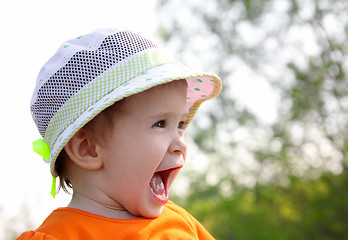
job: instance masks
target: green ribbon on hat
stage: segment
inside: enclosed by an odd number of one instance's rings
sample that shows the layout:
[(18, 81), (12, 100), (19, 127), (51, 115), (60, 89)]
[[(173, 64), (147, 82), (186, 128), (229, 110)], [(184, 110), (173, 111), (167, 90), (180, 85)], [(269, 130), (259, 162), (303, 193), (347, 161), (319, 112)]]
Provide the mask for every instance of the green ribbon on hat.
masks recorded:
[[(46, 161), (47, 162), (49, 162), (50, 150), (49, 146), (41, 139), (39, 139), (33, 142), (32, 143), (33, 148), (34, 152), (38, 154), (43, 157)], [(55, 198), (56, 190), (56, 178), (53, 177), (52, 180), (51, 194), (53, 198)]]
[(32, 143), (33, 148), (34, 152), (35, 152), (41, 156), (47, 161), (45, 162), (49, 162), (50, 150), (50, 149), (46, 143), (41, 139), (39, 139), (33, 142)]
[(52, 197), (55, 198), (56, 190), (56, 178), (52, 177), (52, 181), (51, 194)]

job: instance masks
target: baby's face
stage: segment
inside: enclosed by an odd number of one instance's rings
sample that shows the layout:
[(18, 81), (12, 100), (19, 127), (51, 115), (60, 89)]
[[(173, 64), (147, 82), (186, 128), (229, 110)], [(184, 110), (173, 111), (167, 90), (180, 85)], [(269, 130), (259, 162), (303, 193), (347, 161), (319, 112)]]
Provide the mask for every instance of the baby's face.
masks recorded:
[(168, 200), (168, 193), (169, 189), (180, 170), (183, 166), (186, 158), (186, 144), (183, 138), (184, 131), (182, 127), (186, 120), (186, 95), (187, 89), (184, 84), (170, 83), (163, 86), (158, 86), (144, 92), (131, 96), (121, 105), (116, 118), (112, 136), (106, 145), (102, 147), (102, 156), (104, 164), (103, 172), (104, 181), (103, 192), (113, 201), (120, 204), (128, 211), (134, 215), (150, 218), (158, 217), (161, 213), (164, 205)]

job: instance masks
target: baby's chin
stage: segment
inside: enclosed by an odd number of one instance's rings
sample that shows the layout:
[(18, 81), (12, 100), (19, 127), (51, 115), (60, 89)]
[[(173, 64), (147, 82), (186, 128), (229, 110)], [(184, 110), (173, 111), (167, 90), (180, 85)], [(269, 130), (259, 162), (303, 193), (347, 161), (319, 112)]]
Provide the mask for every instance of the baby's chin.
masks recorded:
[(134, 213), (130, 212), (132, 214), (139, 217), (150, 218), (152, 219), (155, 218), (159, 217), (162, 213), (163, 212), (164, 204), (163, 206), (159, 206), (154, 208), (155, 207), (151, 208), (142, 209), (138, 211), (136, 212), (138, 213)]

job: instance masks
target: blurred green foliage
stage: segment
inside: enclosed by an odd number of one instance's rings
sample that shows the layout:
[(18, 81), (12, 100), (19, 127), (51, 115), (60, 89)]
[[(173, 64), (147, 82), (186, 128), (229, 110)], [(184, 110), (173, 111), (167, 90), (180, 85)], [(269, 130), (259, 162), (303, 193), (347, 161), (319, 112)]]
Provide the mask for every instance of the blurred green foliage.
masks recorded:
[[(347, 75), (348, 67), (348, 0), (209, 0), (203, 1), (185, 0), (161, 0), (158, 5), (160, 20), (159, 35), (173, 51), (181, 53), (180, 61), (218, 73), (223, 81), (225, 89), (200, 119), (194, 121), (188, 134), (206, 157), (195, 161), (205, 163), (198, 171), (193, 167), (185, 172), (185, 176), (190, 183), (186, 193), (174, 196), (174, 200), (183, 206), (201, 221), (217, 239), (348, 239), (348, 79)], [(238, 98), (234, 90), (247, 79), (235, 79), (241, 76), (249, 76), (249, 88), (261, 102), (263, 94), (257, 94), (258, 82), (266, 82), (273, 92), (276, 103), (276, 119), (267, 122), (260, 117), (260, 113)], [(247, 75), (236, 75), (241, 69), (247, 70)], [(268, 106), (258, 106), (262, 109), (266, 111)]]
[(289, 185), (285, 187), (276, 184), (258, 185), (251, 189), (242, 188), (236, 189), (232, 197), (223, 197), (218, 187), (212, 186), (208, 189), (203, 190), (197, 185), (193, 184), (191, 190), (196, 193), (190, 195), (185, 199), (178, 197), (174, 200), (184, 206), (188, 211), (199, 219), (206, 228), (210, 230), (211, 234), (218, 239), (290, 239), (348, 239), (348, 233), (347, 229), (348, 223), (348, 191), (346, 191), (348, 184), (348, 174), (342, 174), (338, 175), (330, 174), (326, 174), (315, 180), (306, 180), (296, 177), (292, 177)]

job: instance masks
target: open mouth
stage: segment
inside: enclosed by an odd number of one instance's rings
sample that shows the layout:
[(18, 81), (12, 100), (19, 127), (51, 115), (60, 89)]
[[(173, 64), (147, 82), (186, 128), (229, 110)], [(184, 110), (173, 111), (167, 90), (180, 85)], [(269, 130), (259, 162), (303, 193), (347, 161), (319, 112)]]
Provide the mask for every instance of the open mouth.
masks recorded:
[(171, 174), (175, 171), (179, 170), (182, 167), (177, 167), (179, 168), (173, 168), (161, 171), (155, 172), (149, 184), (152, 193), (155, 197), (158, 200), (162, 203), (167, 203), (169, 199), (168, 196), (168, 184), (170, 177)]

